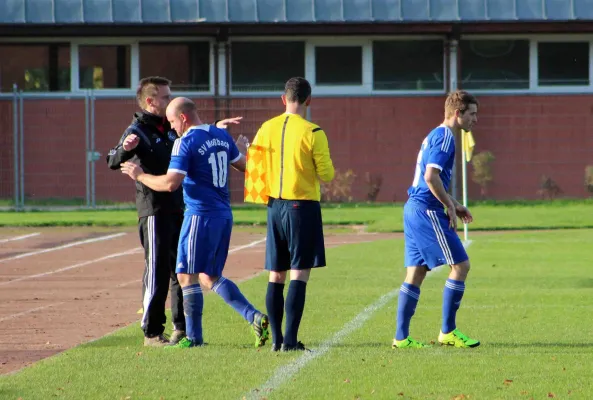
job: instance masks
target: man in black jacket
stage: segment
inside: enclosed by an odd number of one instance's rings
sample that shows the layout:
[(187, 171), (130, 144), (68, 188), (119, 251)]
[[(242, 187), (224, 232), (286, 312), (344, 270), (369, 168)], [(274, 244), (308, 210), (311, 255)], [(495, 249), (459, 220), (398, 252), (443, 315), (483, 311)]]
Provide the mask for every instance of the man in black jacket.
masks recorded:
[[(175, 267), (178, 241), (183, 219), (184, 206), (182, 186), (170, 193), (157, 192), (136, 181), (136, 205), (138, 214), (140, 240), (145, 252), (145, 267), (143, 283), (143, 314), (141, 324), (145, 337), (144, 346), (164, 346), (170, 343), (176, 343), (185, 336), (185, 321), (182, 291), (175, 273)], [(119, 170), (122, 163), (129, 160), (139, 164), (146, 173), (157, 175), (166, 174), (169, 165), (173, 143), (177, 137), (165, 116), (166, 109), (171, 99), (170, 80), (160, 77), (147, 77), (140, 80), (137, 91), (137, 100), (142, 111), (135, 113), (132, 124), (126, 129), (117, 146), (108, 152), (107, 161), (110, 169)], [(174, 329), (170, 340), (164, 334), (166, 320), (165, 306), (170, 280), (171, 282), (171, 309)], [(226, 128), (230, 123), (238, 124), (240, 117), (216, 121), (216, 127)]]

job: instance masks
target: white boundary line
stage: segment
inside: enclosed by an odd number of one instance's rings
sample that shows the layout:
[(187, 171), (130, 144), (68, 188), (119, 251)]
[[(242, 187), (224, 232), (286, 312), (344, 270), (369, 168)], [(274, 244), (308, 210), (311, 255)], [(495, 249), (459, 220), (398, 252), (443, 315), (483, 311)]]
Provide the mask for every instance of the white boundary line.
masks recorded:
[(230, 249), (228, 253), (230, 254), (241, 250), (253, 247), (257, 245), (266, 241), (266, 238), (264, 238), (254, 241), (253, 241), (245, 245), (241, 245), (234, 248)]
[(80, 245), (98, 242), (115, 238), (120, 237), (127, 234), (123, 232), (121, 233), (113, 234), (90, 239), (70, 243), (63, 245), (35, 251), (21, 254), (14, 256), (0, 259), (0, 263), (19, 259), (40, 254), (51, 252)]
[[(391, 300), (398, 296), (400, 288), (398, 287), (379, 298), (377, 301), (367, 307), (350, 321), (344, 325), (342, 329), (329, 338), (322, 342), (320, 346), (313, 351), (306, 352), (295, 360), (276, 369), (273, 375), (262, 385), (257, 389), (253, 390), (240, 397), (243, 399), (260, 399), (262, 393), (268, 394), (277, 389), (299, 372), (304, 367), (310, 362), (328, 352), (334, 346), (338, 344), (355, 331), (361, 328), (364, 324), (374, 313), (382, 308)], [(439, 270), (444, 266), (440, 266), (433, 269), (432, 272)], [(469, 241), (463, 245), (467, 248), (472, 243)], [(428, 276), (435, 276), (433, 274)]]
[(22, 240), (40, 235), (41, 234), (40, 232), (36, 232), (36, 233), (27, 234), (27, 235), (18, 236), (10, 238), (2, 239), (1, 238), (0, 243), (6, 243), (8, 242)]
[(64, 304), (66, 302), (56, 302), (58, 303), (53, 303), (48, 305), (42, 306), (27, 310), (14, 314), (4, 317), (0, 318), (0, 322), (16, 318), (25, 315), (38, 311), (44, 310), (44, 309)]
[[(26, 276), (16, 279), (0, 283), (0, 286), (4, 286), (16, 282), (43, 277), (62, 272), (82, 267), (91, 264), (123, 256), (130, 255), (142, 252), (143, 248), (135, 248), (126, 251), (117, 253), (76, 264), (56, 270), (44, 273)], [(48, 308), (64, 304), (66, 302), (60, 302), (38, 307), (18, 313), (1, 318), (0, 317), (0, 322), (38, 311)], [(229, 250), (229, 254), (245, 249), (253, 247), (266, 241), (266, 237), (249, 243), (245, 245), (241, 245)], [(105, 289), (91, 294), (101, 293), (108, 290), (118, 289), (141, 281), (141, 279), (137, 279), (123, 284), (120, 284), (110, 289)], [(253, 278), (261, 274), (261, 271), (242, 280), (243, 281)]]
[(13, 283), (31, 279), (39, 278), (70, 270), (82, 267), (91, 264), (98, 262), (104, 261), (109, 259), (138, 253), (142, 252), (142, 248), (135, 248), (122, 252), (116, 253), (91, 260), (75, 264), (70, 266), (47, 272), (33, 275), (29, 275), (25, 276), (15, 279), (3, 282), (0, 282), (0, 286), (4, 286)]

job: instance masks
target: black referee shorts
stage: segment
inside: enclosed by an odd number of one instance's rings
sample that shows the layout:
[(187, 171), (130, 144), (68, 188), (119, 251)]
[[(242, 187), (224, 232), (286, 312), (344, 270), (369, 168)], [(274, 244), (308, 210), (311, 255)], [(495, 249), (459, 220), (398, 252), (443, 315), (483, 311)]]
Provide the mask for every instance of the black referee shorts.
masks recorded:
[(269, 198), (267, 210), (267, 236), (265, 270), (280, 272), (295, 269), (308, 269), (326, 266), (323, 226), (320, 205), (319, 201), (303, 200), (288, 200)]

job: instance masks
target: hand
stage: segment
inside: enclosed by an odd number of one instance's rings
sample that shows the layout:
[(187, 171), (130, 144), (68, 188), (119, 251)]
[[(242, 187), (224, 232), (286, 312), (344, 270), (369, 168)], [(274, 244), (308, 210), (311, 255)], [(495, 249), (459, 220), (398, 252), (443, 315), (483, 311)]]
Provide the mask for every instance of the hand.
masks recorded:
[(225, 129), (227, 128), (229, 124), (239, 124), (241, 119), (244, 117), (234, 117), (232, 118), (228, 118), (217, 122), (216, 127), (218, 128)]
[(473, 221), (473, 217), (468, 208), (461, 205), (460, 205), (455, 208), (456, 215), (466, 224), (470, 223)]
[(138, 136), (134, 134), (130, 134), (125, 138), (122, 146), (125, 151), (130, 151), (137, 147), (137, 144), (138, 146), (140, 140)]
[(449, 226), (452, 229), (456, 231), (457, 229), (457, 218), (455, 206), (452, 204), (449, 206), (447, 206), (446, 210), (450, 221)]
[(139, 165), (136, 164), (128, 161), (129, 162), (122, 163), (121, 166), (121, 171), (123, 174), (127, 174), (129, 176), (134, 180), (138, 180), (138, 178), (143, 172)]
[(240, 152), (245, 155), (247, 152), (247, 150), (250, 145), (249, 141), (246, 136), (241, 135), (240, 134), (235, 143)]

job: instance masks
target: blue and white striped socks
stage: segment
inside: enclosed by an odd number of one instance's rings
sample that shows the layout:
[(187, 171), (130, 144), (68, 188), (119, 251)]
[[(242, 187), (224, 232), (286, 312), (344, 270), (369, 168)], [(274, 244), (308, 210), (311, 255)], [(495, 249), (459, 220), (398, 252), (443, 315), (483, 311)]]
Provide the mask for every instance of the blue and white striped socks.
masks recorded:
[(213, 286), (211, 290), (216, 293), (249, 323), (253, 323), (256, 310), (252, 304), (245, 298), (235, 283), (228, 279), (221, 276)]
[(443, 293), (442, 323), (442, 332), (446, 334), (456, 329), (456, 322), (455, 322), (457, 310), (458, 310), (465, 290), (465, 282), (451, 279), (447, 279)]
[(183, 295), (183, 302), (186, 324), (186, 336), (196, 344), (203, 344), (202, 319), (203, 308), (204, 302), (202, 290), (199, 284), (194, 284), (183, 288), (182, 287)]
[(420, 295), (420, 288), (416, 286), (404, 282), (400, 288), (398, 301), (397, 322), (396, 326), (397, 326), (395, 338), (397, 340), (405, 340), (409, 335), (409, 330), (411, 318), (414, 314)]

